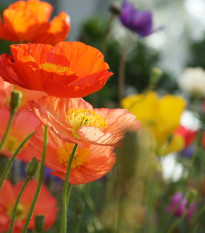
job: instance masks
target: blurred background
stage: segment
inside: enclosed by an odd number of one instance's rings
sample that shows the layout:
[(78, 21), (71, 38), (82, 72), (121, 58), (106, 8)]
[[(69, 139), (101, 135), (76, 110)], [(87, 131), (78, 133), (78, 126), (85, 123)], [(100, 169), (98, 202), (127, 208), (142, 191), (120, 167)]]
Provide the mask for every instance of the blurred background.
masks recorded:
[[(150, 87), (153, 66), (162, 70), (162, 77), (150, 88), (157, 92), (160, 96), (166, 94), (175, 94), (185, 97), (188, 103), (187, 109), (182, 115), (181, 124), (194, 130), (203, 129), (205, 118), (200, 122), (200, 115), (197, 111), (203, 114), (202, 109), (203, 98), (198, 99), (200, 107), (196, 111), (195, 99), (180, 90), (179, 80), (186, 67), (201, 67), (205, 69), (205, 0), (128, 0), (138, 9), (152, 12), (153, 22), (153, 29), (161, 29), (146, 37), (142, 38), (122, 25), (117, 15), (113, 18), (109, 9), (110, 5), (114, 3), (121, 5), (123, 1), (101, 0), (51, 0), (47, 1), (54, 6), (53, 16), (57, 15), (62, 11), (66, 11), (71, 17), (71, 31), (67, 39), (69, 41), (78, 40), (95, 47), (103, 52), (113, 74), (103, 89), (96, 93), (89, 95), (86, 99), (96, 107), (119, 107), (118, 84), (120, 73), (120, 62), (124, 50), (126, 47), (126, 58), (124, 63), (125, 89), (125, 96), (138, 93), (145, 93)], [(121, 219), (126, 221), (117, 224), (122, 228), (119, 232), (164, 233), (168, 222), (174, 223), (176, 219), (166, 216), (168, 204), (172, 195), (179, 190), (187, 195), (189, 188), (193, 187), (197, 189), (199, 195), (198, 210), (205, 205), (205, 179), (203, 175), (205, 171), (204, 156), (204, 148), (200, 153), (201, 157), (188, 160), (181, 157), (176, 153), (162, 157), (155, 156), (149, 147), (147, 138), (141, 138), (127, 134), (124, 146), (117, 151), (119, 160), (113, 171), (99, 182), (93, 182), (85, 186), (74, 187), (73, 201), (70, 205), (73, 211), (69, 212), (69, 222), (78, 221), (82, 214), (82, 229), (86, 232), (113, 232), (111, 229), (114, 221)], [(190, 222), (185, 222), (175, 233), (189, 232)], [(8, 46), (9, 42), (0, 41), (0, 53), (9, 52)], [(8, 0), (0, 0), (1, 12), (15, 1)], [(201, 174), (188, 175), (191, 166), (195, 172), (202, 163)], [(84, 211), (83, 207), (77, 205), (81, 204), (77, 195), (81, 197), (88, 208)], [(196, 232), (203, 233), (205, 228), (203, 221), (200, 221), (201, 231)], [(71, 225), (70, 232), (75, 232), (75, 224)], [(105, 36), (107, 40), (106, 51), (104, 44)], [(129, 46), (125, 47), (129, 38)], [(121, 207), (122, 213), (118, 213)], [(114, 208), (117, 212), (118, 216), (114, 212)], [(103, 195), (106, 189), (106, 196)], [(203, 147), (200, 143), (199, 148)], [(136, 158), (131, 156), (135, 154)], [(80, 208), (80, 214), (77, 213)]]

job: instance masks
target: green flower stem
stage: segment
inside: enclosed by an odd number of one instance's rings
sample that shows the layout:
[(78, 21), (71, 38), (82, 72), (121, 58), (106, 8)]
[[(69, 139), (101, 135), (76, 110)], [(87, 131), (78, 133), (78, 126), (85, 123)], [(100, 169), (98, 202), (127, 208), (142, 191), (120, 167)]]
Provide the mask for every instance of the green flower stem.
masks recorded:
[(106, 28), (103, 40), (103, 44), (102, 51), (103, 54), (105, 59), (106, 59), (107, 51), (107, 42), (110, 31), (114, 20), (116, 16), (117, 15), (113, 14), (112, 15), (109, 20)]
[(193, 224), (191, 228), (191, 232), (194, 232), (194, 228), (198, 222), (198, 221), (203, 213), (205, 212), (205, 206), (203, 206), (197, 214), (194, 219)]
[(11, 167), (14, 160), (18, 154), (19, 152), (27, 141), (31, 138), (34, 133), (33, 131), (31, 134), (30, 134), (24, 139), (16, 150), (15, 152), (7, 164), (3, 172), (0, 183), (0, 191), (1, 189), (1, 188), (6, 177), (7, 177)]
[(181, 215), (181, 219), (180, 217), (176, 222), (175, 221), (169, 229), (167, 233), (172, 233), (175, 228), (183, 221), (187, 214), (188, 210), (186, 210), (182, 216)]
[(120, 105), (121, 103), (121, 101), (124, 96), (125, 82), (125, 71), (126, 59), (128, 52), (129, 46), (130, 48), (131, 36), (133, 34), (129, 33), (126, 39), (125, 45), (124, 45), (120, 59), (118, 73), (118, 100)]
[(12, 111), (10, 117), (6, 130), (4, 135), (0, 144), (0, 153), (2, 149), (7, 137), (13, 122), (16, 111)]
[(167, 226), (170, 220), (173, 218), (174, 214), (179, 207), (180, 207), (182, 200), (179, 202), (178, 203), (171, 212), (172, 213), (170, 213), (164, 217), (163, 222), (162, 220), (163, 224), (164, 225), (162, 225), (160, 233), (162, 233), (166, 232)]
[[(69, 183), (69, 179), (71, 168), (71, 167), (75, 153), (77, 149), (78, 144), (75, 144), (74, 148), (71, 154), (68, 165), (67, 170), (66, 176), (63, 189), (62, 204), (62, 211), (61, 222), (60, 233), (66, 233), (67, 225), (67, 208), (69, 201), (71, 190), (71, 186), (73, 186)], [(23, 231), (22, 233), (24, 233)]]
[(115, 233), (119, 232), (119, 228), (120, 216), (120, 209), (121, 193), (121, 185), (120, 181), (118, 181), (117, 186), (116, 196), (115, 211), (114, 220), (113, 229), (113, 233)]
[(89, 186), (90, 188), (90, 186), (89, 182), (88, 185), (87, 183), (83, 190), (84, 199), (89, 209), (90, 209), (94, 214), (96, 210), (96, 206), (92, 198), (91, 198)]
[(13, 211), (11, 222), (10, 228), (8, 232), (8, 233), (12, 233), (13, 231), (14, 224), (16, 215), (17, 209), (19, 202), (20, 199), (23, 193), (23, 192), (25, 189), (27, 185), (31, 178), (31, 176), (27, 176), (27, 177), (18, 195)]
[(48, 128), (46, 125), (44, 128), (44, 141), (43, 146), (42, 159), (40, 169), (40, 171), (38, 183), (34, 197), (28, 214), (25, 225), (24, 226), (22, 233), (26, 233), (27, 231), (28, 226), (34, 210), (35, 206), (36, 203), (40, 192), (42, 183), (43, 183), (44, 169), (46, 155), (47, 143), (48, 132)]
[(71, 193), (72, 186), (69, 182), (67, 192), (66, 198), (67, 196), (67, 200), (66, 205), (68, 206), (70, 194), (71, 194)]

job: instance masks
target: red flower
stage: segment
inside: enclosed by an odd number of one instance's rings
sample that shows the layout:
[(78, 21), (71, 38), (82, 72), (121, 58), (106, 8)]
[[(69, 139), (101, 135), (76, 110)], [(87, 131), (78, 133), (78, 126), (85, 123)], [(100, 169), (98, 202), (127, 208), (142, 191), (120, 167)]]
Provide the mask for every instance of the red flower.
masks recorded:
[[(24, 181), (21, 182), (14, 186), (8, 181), (10, 180), (5, 180), (0, 193), (0, 231), (1, 233), (5, 232), (9, 230), (12, 214), (16, 199), (23, 185)], [(39, 215), (43, 215), (45, 218), (45, 225), (44, 229), (46, 230), (50, 228), (54, 223), (56, 221), (56, 217), (58, 209), (56, 206), (57, 202), (55, 198), (51, 196), (47, 188), (43, 185), (40, 192), (31, 220), (29, 225), (29, 229), (33, 230), (35, 227), (35, 216)], [(24, 191), (24, 192), (17, 207), (17, 212), (14, 227), (13, 233), (21, 233), (25, 223), (35, 192), (37, 185), (36, 181), (31, 180)]]
[(29, 42), (42, 43), (55, 44), (65, 39), (67, 35), (70, 30), (70, 19), (68, 15), (64, 12), (60, 13), (58, 17), (54, 17), (54, 18), (50, 23), (49, 21), (53, 8), (49, 3), (43, 2), (36, 0), (30, 0), (26, 1), (18, 1), (10, 5), (3, 13), (3, 23), (0, 18), (0, 39), (8, 40), (16, 42)]
[[(87, 183), (98, 179), (105, 175), (109, 171), (111, 170), (115, 162), (115, 157), (117, 156), (113, 152), (113, 147), (95, 145), (91, 144), (87, 144), (83, 149), (78, 147), (73, 161), (70, 175), (69, 182), (76, 185), (81, 184)], [(68, 162), (71, 154), (74, 147), (74, 143), (69, 143), (62, 140), (51, 130), (49, 130), (47, 148), (46, 166), (54, 171), (52, 174), (59, 177), (64, 180), (66, 175)], [(42, 125), (37, 128), (35, 133), (30, 142), (28, 149), (30, 149), (30, 153), (34, 153), (37, 160), (41, 161), (42, 156), (43, 138), (44, 127)]]
[[(4, 144), (2, 154), (6, 154), (9, 158), (15, 151), (24, 138), (34, 131), (37, 126), (38, 126), (40, 122), (39, 121), (32, 112), (30, 112), (21, 110), (15, 115), (13, 123), (6, 140)], [(10, 110), (6, 107), (2, 107), (0, 110), (0, 139), (2, 138), (5, 132), (9, 120), (10, 114)], [(18, 155), (17, 158), (25, 162), (29, 162), (32, 159), (33, 155), (28, 151), (27, 150), (28, 143), (26, 143), (23, 148)]]
[(78, 143), (81, 147), (85, 143), (89, 143), (98, 145), (115, 146), (123, 137), (124, 132), (130, 130), (138, 130), (140, 127), (140, 123), (136, 120), (136, 116), (132, 114), (126, 109), (108, 109), (104, 108), (100, 109), (94, 109), (89, 103), (85, 101), (81, 98), (74, 98), (66, 99), (53, 97), (47, 96), (49, 97), (43, 97), (39, 100), (30, 102), (31, 108), (36, 115), (41, 121), (44, 124), (51, 128), (61, 139), (69, 142), (73, 142)]
[(6, 102), (8, 98), (12, 91), (13, 87), (13, 85), (9, 84), (11, 83), (5, 82), (0, 76), (0, 107), (2, 107)]
[(174, 132), (174, 136), (175, 134), (181, 136), (183, 138), (184, 138), (185, 143), (185, 147), (187, 147), (191, 145), (191, 144), (195, 139), (197, 134), (197, 130), (191, 130), (187, 128), (183, 127), (185, 126), (181, 126)]
[(54, 46), (42, 44), (28, 44), (10, 45), (12, 57), (6, 54), (0, 55), (0, 74), (4, 80), (27, 89), (41, 91), (45, 92), (49, 95), (60, 97), (79, 97), (86, 96), (101, 89), (105, 84), (107, 80), (112, 74), (112, 73), (108, 71), (109, 67), (107, 63), (104, 62), (103, 57), (99, 50), (79, 42), (61, 42)]

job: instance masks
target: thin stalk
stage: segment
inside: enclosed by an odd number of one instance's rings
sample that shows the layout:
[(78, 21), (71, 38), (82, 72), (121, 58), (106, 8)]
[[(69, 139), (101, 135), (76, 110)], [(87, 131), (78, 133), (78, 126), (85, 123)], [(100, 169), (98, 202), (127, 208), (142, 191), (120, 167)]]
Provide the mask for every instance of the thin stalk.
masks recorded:
[(22, 233), (26, 233), (27, 231), (28, 226), (34, 210), (35, 206), (36, 203), (41, 189), (41, 186), (43, 182), (44, 172), (44, 168), (46, 155), (47, 143), (48, 132), (48, 128), (46, 125), (44, 128), (44, 141), (43, 146), (42, 159), (40, 168), (40, 172), (39, 176), (38, 183), (34, 197), (28, 214), (25, 225), (24, 226)]
[(10, 117), (6, 130), (4, 135), (0, 144), (0, 153), (2, 149), (7, 137), (9, 132), (12, 125), (15, 114), (15, 111), (13, 111), (10, 116)]
[(80, 229), (81, 215), (77, 217), (77, 221), (76, 226), (75, 233), (79, 233)]
[(193, 224), (191, 228), (191, 232), (194, 232), (194, 228), (196, 225), (198, 221), (201, 216), (205, 211), (205, 206), (203, 207), (202, 207), (194, 219), (194, 220)]
[(69, 183), (69, 178), (72, 164), (75, 153), (77, 149), (77, 145), (76, 143), (71, 154), (68, 165), (67, 170), (66, 176), (63, 189), (62, 204), (62, 211), (61, 222), (60, 233), (66, 233), (67, 225), (67, 208), (69, 201), (71, 190), (71, 186), (73, 186)]
[(102, 53), (104, 54), (104, 58), (106, 58), (107, 50), (107, 44), (108, 36), (110, 32), (112, 25), (116, 15), (114, 14), (112, 14), (108, 22), (105, 32), (104, 36), (103, 41)]
[(67, 195), (66, 194), (67, 198), (67, 202), (66, 205), (68, 206), (69, 199), (71, 192), (72, 186), (69, 182), (68, 186)]
[(20, 178), (19, 176), (20, 172), (21, 161), (19, 160), (15, 160), (14, 165), (14, 177), (13, 178), (14, 184), (18, 183)]
[(183, 221), (187, 214), (188, 210), (186, 210), (182, 216), (180, 217), (182, 218), (180, 218), (174, 223), (172, 225), (169, 229), (167, 233), (172, 233), (175, 228)]
[(33, 131), (31, 134), (30, 134), (24, 139), (16, 150), (15, 152), (7, 164), (3, 172), (0, 183), (0, 191), (1, 189), (1, 188), (6, 177), (7, 177), (11, 167), (14, 160), (18, 154), (19, 152), (27, 141), (31, 138), (34, 133)]
[(84, 199), (89, 209), (94, 213), (96, 211), (96, 207), (94, 202), (92, 198), (91, 199), (90, 190), (90, 185), (89, 183), (87, 184), (86, 185), (83, 190)]
[(126, 59), (129, 47), (130, 46), (131, 34), (129, 34), (127, 38), (124, 46), (123, 49), (120, 59), (119, 65), (118, 76), (119, 76), (118, 83), (118, 96), (119, 104), (120, 104), (123, 97), (124, 97), (125, 83), (125, 69)]
[(168, 223), (174, 216), (174, 214), (176, 211), (180, 206), (183, 200), (179, 201), (179, 202), (174, 208), (171, 212), (171, 213), (168, 214), (170, 215), (166, 215), (166, 218), (164, 218), (163, 224), (161, 228), (162, 229), (162, 233), (164, 233), (166, 231)]
[(117, 233), (119, 232), (119, 228), (120, 212), (120, 208), (121, 192), (121, 182), (118, 182), (117, 186), (116, 197), (115, 210), (114, 223), (113, 228), (114, 226), (113, 231), (113, 233)]
[(17, 209), (19, 202), (24, 190), (25, 190), (26, 187), (31, 178), (32, 177), (28, 176), (25, 181), (22, 188), (21, 189), (18, 195), (13, 211), (11, 222), (10, 228), (8, 232), (8, 233), (12, 233), (13, 231), (14, 224), (16, 215)]

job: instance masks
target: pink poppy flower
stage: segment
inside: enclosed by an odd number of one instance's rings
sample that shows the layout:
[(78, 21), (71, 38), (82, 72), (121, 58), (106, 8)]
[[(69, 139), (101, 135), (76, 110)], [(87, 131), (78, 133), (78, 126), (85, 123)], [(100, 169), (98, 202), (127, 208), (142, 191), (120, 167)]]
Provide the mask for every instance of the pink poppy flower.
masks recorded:
[(13, 87), (13, 85), (5, 81), (0, 77), (0, 107), (2, 107), (6, 102), (8, 98), (12, 91)]
[[(23, 140), (24, 138), (34, 131), (37, 126), (38, 126), (40, 122), (32, 112), (20, 110), (21, 111), (18, 111), (14, 118), (13, 123), (3, 147), (2, 154), (3, 154), (9, 157), (13, 154), (19, 145)], [(2, 138), (4, 134), (9, 120), (10, 114), (10, 112), (8, 108), (4, 106), (0, 110), (0, 139)], [(22, 149), (18, 155), (17, 158), (25, 162), (29, 162), (32, 159), (33, 155), (27, 151), (28, 142), (27, 142)]]
[[(87, 183), (98, 179), (105, 175), (109, 171), (110, 171), (115, 163), (115, 159), (116, 155), (113, 151), (114, 147), (94, 145), (92, 144), (88, 144), (82, 148), (78, 147), (73, 160), (69, 181), (71, 183), (76, 185), (81, 184)], [(52, 130), (49, 130), (48, 136), (47, 149), (47, 153), (45, 165), (51, 169), (55, 171), (50, 173), (59, 177), (64, 180), (66, 175), (68, 162), (69, 162), (70, 156), (74, 147), (74, 143), (69, 143), (60, 139)], [(28, 147), (35, 156), (38, 161), (41, 161), (42, 154), (44, 127), (42, 123), (36, 130), (34, 135), (30, 141), (29, 147)]]
[[(10, 226), (13, 209), (18, 195), (23, 185), (24, 181), (21, 182), (14, 186), (13, 187), (9, 180), (5, 180), (0, 193), (0, 232), (2, 233), (8, 231)], [(57, 202), (55, 198), (50, 194), (47, 188), (43, 185), (40, 192), (34, 211), (33, 215), (29, 224), (29, 229), (35, 230), (35, 216), (39, 215), (43, 215), (45, 219), (45, 224), (44, 229), (47, 230), (53, 225), (56, 220), (58, 208), (56, 206)], [(14, 227), (13, 233), (21, 233), (23, 229), (30, 208), (37, 186), (37, 182), (33, 180), (29, 182), (24, 192), (17, 207), (17, 212)]]
[(49, 127), (63, 140), (76, 143), (80, 146), (84, 146), (84, 143), (89, 143), (99, 145), (112, 146), (116, 146), (123, 137), (125, 131), (134, 130), (139, 130), (140, 126), (140, 122), (136, 120), (136, 116), (132, 114), (126, 109), (109, 109), (105, 108), (97, 109), (93, 108), (89, 103), (85, 101), (81, 98), (72, 98), (68, 99), (58, 98), (49, 96), (47, 97), (43, 97), (39, 100), (30, 102), (30, 106), (33, 111), (43, 124), (47, 125)]

